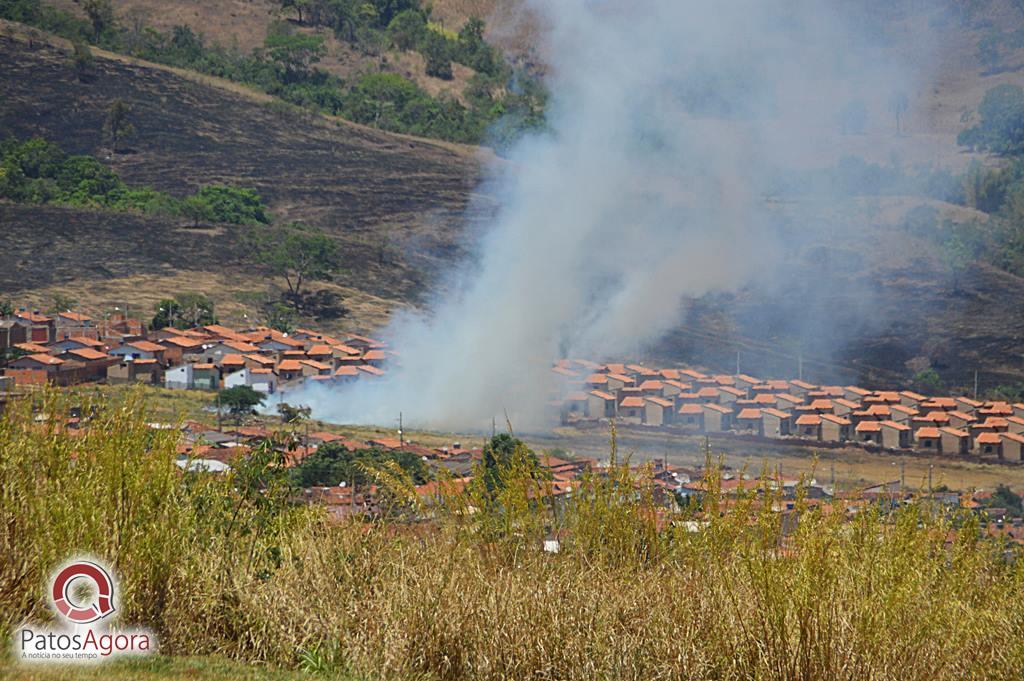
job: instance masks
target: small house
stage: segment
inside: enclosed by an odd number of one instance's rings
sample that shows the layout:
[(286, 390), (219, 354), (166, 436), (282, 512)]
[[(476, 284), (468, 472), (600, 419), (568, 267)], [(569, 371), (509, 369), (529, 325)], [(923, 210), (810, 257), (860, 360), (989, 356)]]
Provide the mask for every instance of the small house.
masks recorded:
[(733, 425), (733, 410), (728, 407), (718, 404), (707, 404), (700, 405), (703, 412), (703, 423), (705, 432), (724, 432), (732, 429)]
[(658, 426), (667, 425), (673, 423), (674, 409), (674, 402), (660, 397), (649, 396), (644, 398), (645, 406), (645, 412), (644, 421), (647, 425)]
[(703, 430), (704, 426), (704, 405), (694, 404), (685, 404), (678, 408), (675, 418), (675, 423), (689, 430)]
[(926, 426), (917, 429), (914, 434), (915, 449), (927, 453), (936, 453), (941, 452), (941, 433), (939, 428), (934, 426)]
[(820, 431), (821, 440), (827, 442), (843, 442), (848, 441), (851, 437), (851, 423), (848, 419), (832, 414), (821, 414), (820, 417), (821, 422)]
[(757, 408), (744, 408), (736, 416), (734, 426), (735, 430), (742, 433), (749, 433), (759, 435), (763, 434), (762, 410)]
[(1002, 457), (1004, 460), (1018, 463), (1024, 461), (1024, 435), (1013, 433), (1006, 432), (1001, 433), (1002, 445)]
[(792, 423), (792, 417), (790, 413), (774, 408), (766, 408), (761, 410), (762, 420), (762, 434), (767, 437), (771, 437), (776, 438), (790, 435)]
[(801, 439), (812, 440), (821, 440), (822, 417), (817, 414), (803, 414), (798, 416), (795, 422), (795, 435)]
[(855, 437), (858, 442), (866, 443), (881, 444), (881, 422), (874, 420), (862, 420), (855, 425), (854, 430)]
[(980, 432), (974, 437), (975, 453), (982, 456), (994, 456), (1002, 459), (1002, 438), (999, 433), (991, 432)]
[(910, 447), (912, 431), (909, 426), (890, 420), (880, 421), (882, 441), (882, 445), (889, 449), (905, 449)]
[(595, 389), (587, 393), (588, 397), (588, 413), (591, 418), (614, 418), (616, 415), (616, 399), (614, 395), (600, 390)]
[(970, 449), (970, 436), (968, 432), (960, 429), (949, 427), (938, 428), (940, 434), (941, 442), (941, 452), (948, 455), (966, 455)]

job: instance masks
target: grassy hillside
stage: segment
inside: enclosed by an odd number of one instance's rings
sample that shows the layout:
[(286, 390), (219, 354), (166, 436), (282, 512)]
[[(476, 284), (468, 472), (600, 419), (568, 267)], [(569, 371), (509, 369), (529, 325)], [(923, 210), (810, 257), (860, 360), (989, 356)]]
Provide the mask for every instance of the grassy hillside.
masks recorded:
[[(305, 113), (232, 85), (97, 53), (95, 77), (80, 83), (69, 65), (68, 46), (35, 40), (31, 48), (22, 36), (0, 37), (0, 54), (5, 64), (0, 80), (5, 97), (0, 107), (0, 132), (24, 138), (37, 135), (60, 144), (67, 152), (93, 154), (110, 165), (130, 186), (150, 186), (180, 197), (210, 183), (231, 183), (256, 189), (279, 221), (301, 220), (322, 228), (341, 243), (345, 270), (333, 284), (353, 299), (354, 316), (343, 323), (366, 329), (381, 323), (389, 306), (417, 302), (434, 275), (461, 252), (456, 240), (477, 167), (473, 150), (397, 136)], [(221, 302), (231, 303), (236, 289), (265, 290), (264, 276), (252, 266), (242, 228), (188, 229), (188, 221), (161, 217), (111, 214), (68, 208), (2, 205), (11, 246), (4, 249), (4, 294), (17, 299), (30, 295), (42, 297), (52, 288), (74, 289), (80, 303), (120, 300), (136, 290), (137, 276), (150, 281), (140, 296), (175, 290), (191, 279)], [(108, 107), (117, 98), (132, 104), (136, 134), (127, 151), (112, 156), (104, 143), (102, 129)], [(111, 296), (94, 296), (94, 283), (117, 289)]]

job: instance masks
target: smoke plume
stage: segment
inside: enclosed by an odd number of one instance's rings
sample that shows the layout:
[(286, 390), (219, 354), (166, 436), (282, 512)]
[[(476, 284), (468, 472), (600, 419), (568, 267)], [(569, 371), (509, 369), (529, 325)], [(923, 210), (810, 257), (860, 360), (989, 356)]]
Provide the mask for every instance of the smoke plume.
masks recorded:
[(541, 423), (545, 405), (559, 386), (550, 364), (559, 357), (609, 358), (630, 356), (677, 324), (686, 299), (754, 284), (777, 264), (787, 245), (777, 237), (769, 195), (779, 168), (834, 162), (831, 140), (838, 134), (836, 114), (844, 103), (860, 97), (875, 107), (877, 98), (905, 85), (906, 75), (886, 58), (873, 33), (870, 12), (851, 14), (820, 0), (779, 2), (728, 0), (533, 0), (531, 7), (544, 31), (542, 53), (548, 61), (549, 130), (526, 137), (511, 151), (508, 163), (495, 164), (480, 189), (500, 205), (490, 224), (476, 226), (475, 257), (462, 268), (429, 312), (403, 315), (382, 334), (401, 358), (384, 379), (331, 390), (310, 387), (285, 399), (312, 404), (316, 416), (341, 422), (391, 423), (402, 410), (408, 423), (439, 428), (489, 428), (493, 416), (525, 429)]

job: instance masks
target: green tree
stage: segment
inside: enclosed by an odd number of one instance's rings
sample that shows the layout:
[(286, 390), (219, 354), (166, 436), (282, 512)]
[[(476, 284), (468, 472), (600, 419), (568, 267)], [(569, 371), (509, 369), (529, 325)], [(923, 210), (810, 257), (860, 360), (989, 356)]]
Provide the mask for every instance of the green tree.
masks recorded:
[(297, 310), (301, 309), (304, 296), (304, 287), (309, 281), (329, 279), (338, 269), (339, 250), (337, 244), (321, 230), (298, 223), (293, 223), (282, 228), (268, 230), (258, 241), (256, 256), (259, 261), (270, 268), (275, 274), (284, 278), (288, 288), (288, 300)]
[(203, 294), (195, 292), (187, 292), (179, 294), (173, 298), (163, 299), (155, 306), (155, 314), (151, 322), (151, 328), (156, 330), (170, 326), (179, 329), (183, 329), (217, 323), (213, 301)]
[(342, 483), (354, 484), (362, 486), (373, 482), (372, 471), (390, 461), (394, 462), (413, 479), (417, 485), (429, 481), (429, 470), (419, 455), (406, 451), (369, 448), (352, 451), (340, 443), (327, 443), (318, 448), (316, 452), (292, 469), (293, 482), (298, 485), (306, 487), (314, 485), (338, 485)]
[(204, 207), (205, 214), (208, 219), (218, 222), (234, 224), (265, 224), (270, 221), (265, 207), (260, 196), (254, 189), (225, 185), (203, 186), (195, 196), (196, 200)]
[(425, 71), (427, 75), (445, 80), (451, 80), (453, 76), (451, 53), (447, 39), (433, 31), (427, 31), (423, 42), (422, 51), (426, 61)]
[(275, 301), (267, 306), (266, 314), (267, 316), (267, 326), (273, 329), (286, 333), (292, 333), (295, 327), (296, 317), (294, 309), (291, 307), (278, 301)]
[(1005, 508), (1014, 515), (1018, 516), (1022, 514), (1022, 497), (1016, 493), (1010, 488), (1004, 484), (999, 483), (996, 488), (991, 497), (986, 501), (985, 506), (989, 508)]
[(427, 22), (422, 12), (411, 9), (402, 12), (395, 17), (388, 26), (387, 32), (394, 46), (400, 50), (411, 50), (417, 48), (423, 40), (427, 30)]
[(523, 454), (532, 467), (539, 472), (539, 463), (536, 456), (526, 445), (523, 441), (505, 432), (494, 436), (484, 445), (480, 470), (486, 490), (491, 494), (505, 486), (504, 474), (512, 464), (514, 458), (517, 454)]
[(946, 391), (944, 383), (936, 370), (932, 368), (928, 368), (919, 372), (913, 377), (912, 381), (916, 389), (927, 395), (939, 395)]
[(77, 305), (77, 301), (73, 298), (63, 293), (57, 292), (52, 295), (52, 301), (48, 312), (55, 313), (63, 312), (72, 310)]
[(218, 394), (218, 402), (220, 407), (229, 409), (229, 414), (235, 418), (236, 423), (241, 423), (244, 417), (255, 413), (255, 408), (263, 403), (265, 395), (248, 386), (242, 385), (221, 390)]
[(14, 306), (12, 302), (8, 300), (0, 300), (0, 317), (11, 317), (14, 313)]
[(94, 63), (94, 58), (90, 49), (86, 43), (80, 40), (73, 43), (72, 65), (74, 69), (77, 79), (81, 82), (87, 80), (91, 74)]
[(952, 279), (953, 291), (957, 293), (961, 292), (961, 279), (976, 255), (974, 251), (959, 229), (955, 229), (948, 239), (944, 243), (942, 249), (942, 258)]
[(92, 28), (92, 33), (93, 41), (98, 43), (102, 41), (115, 30), (116, 22), (113, 7), (110, 0), (85, 0), (82, 4), (82, 8), (88, 18)]
[(120, 143), (135, 134), (135, 128), (130, 119), (133, 109), (132, 105), (122, 99), (117, 98), (108, 109), (103, 128), (104, 137), (109, 141), (111, 150), (116, 153), (119, 149)]
[(303, 80), (308, 76), (310, 67), (319, 61), (326, 52), (321, 36), (278, 31), (270, 34), (265, 40), (264, 47), (270, 60), (277, 65), (280, 73), (281, 80), (286, 83), (291, 83)]
[(293, 424), (302, 422), (309, 419), (311, 415), (311, 407), (307, 406), (294, 406), (284, 402), (280, 402), (277, 407), (277, 411), (280, 416), (283, 423)]
[(962, 131), (958, 137), (958, 144), (972, 148), (1007, 155), (1016, 155), (1024, 153), (1024, 88), (1018, 85), (1004, 84), (993, 87), (987, 91), (978, 108), (979, 124)]

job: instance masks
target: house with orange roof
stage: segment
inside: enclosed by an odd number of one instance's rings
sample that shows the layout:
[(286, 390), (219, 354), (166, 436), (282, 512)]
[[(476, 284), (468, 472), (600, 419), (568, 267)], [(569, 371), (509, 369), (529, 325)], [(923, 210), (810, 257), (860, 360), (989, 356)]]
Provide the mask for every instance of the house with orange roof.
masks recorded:
[(802, 380), (790, 380), (789, 382), (788, 393), (801, 397), (805, 396), (810, 392), (818, 388), (814, 385)]
[(941, 452), (941, 432), (939, 427), (935, 426), (925, 426), (917, 429), (914, 433), (914, 441), (915, 449), (924, 452), (936, 453)]
[(303, 369), (302, 365), (298, 360), (290, 359), (279, 361), (275, 368), (276, 373), (280, 381), (292, 381), (303, 377)]
[(908, 425), (912, 420), (919, 413), (917, 409), (913, 407), (904, 406), (903, 404), (892, 404), (889, 405), (891, 420)]
[(267, 394), (272, 394), (276, 392), (277, 384), (277, 377), (270, 369), (264, 368), (251, 369), (247, 367), (242, 368), (224, 376), (224, 388), (230, 388), (244, 385), (250, 387), (254, 390)]
[(917, 409), (920, 404), (928, 400), (928, 397), (912, 391), (901, 391), (899, 395), (901, 405)]
[(1007, 432), (1000, 433), (1002, 448), (1002, 458), (1007, 461), (1018, 463), (1024, 461), (1024, 435)]
[(762, 434), (767, 437), (777, 438), (782, 437), (789, 436), (792, 429), (792, 415), (788, 412), (783, 411), (772, 407), (761, 409), (762, 425)]
[(643, 381), (639, 386), (640, 389), (643, 395), (650, 396), (662, 397), (664, 393), (664, 384), (659, 380), (649, 379)]
[(123, 343), (120, 347), (112, 348), (109, 352), (110, 355), (126, 361), (130, 361), (140, 359), (154, 359), (163, 364), (167, 349), (163, 346), (149, 341), (140, 340)]
[(243, 355), (235, 353), (229, 353), (221, 356), (219, 362), (216, 362), (225, 376), (232, 373), (242, 370), (246, 367), (246, 361)]
[(624, 398), (619, 402), (618, 409), (619, 418), (622, 422), (638, 424), (643, 422), (645, 409), (645, 405), (644, 398), (639, 396), (630, 396)]
[(315, 376), (333, 376), (333, 369), (331, 365), (308, 359), (299, 361), (303, 375), (308, 377)]
[(881, 444), (881, 422), (873, 419), (867, 419), (859, 422), (853, 427), (855, 438), (858, 442), (867, 443)]
[(645, 410), (644, 421), (647, 425), (658, 426), (667, 425), (673, 423), (674, 419), (675, 406), (673, 401), (657, 396), (648, 396), (644, 398), (644, 408)]
[(760, 408), (751, 407), (742, 409), (736, 414), (734, 421), (734, 429), (740, 432), (761, 435), (763, 431), (762, 413)]
[(794, 422), (795, 430), (794, 434), (802, 439), (821, 440), (821, 433), (822, 419), (819, 414), (808, 414), (799, 415)]
[(888, 449), (905, 449), (911, 446), (912, 429), (908, 426), (891, 420), (884, 420), (879, 422), (881, 427), (881, 444)]
[(27, 342), (46, 344), (51, 342), (57, 338), (55, 320), (47, 315), (42, 314), (37, 310), (30, 311), (22, 308), (15, 312), (12, 321), (24, 327)]
[(370, 377), (380, 377), (384, 375), (385, 371), (379, 368), (369, 365), (357, 365), (356, 368), (364, 374)]
[(51, 354), (58, 355), (68, 350), (75, 349), (83, 349), (88, 348), (96, 350), (102, 350), (106, 347), (103, 342), (96, 339), (80, 336), (64, 338), (46, 347)]
[(57, 371), (65, 361), (52, 355), (45, 353), (37, 353), (24, 356), (7, 363), (10, 368), (18, 370), (32, 370), (45, 371), (51, 375)]
[(844, 399), (860, 404), (866, 398), (871, 395), (871, 391), (855, 386), (851, 385), (843, 387), (844, 393), (843, 395)]
[(615, 395), (595, 388), (587, 393), (588, 404), (587, 411), (591, 418), (615, 418), (617, 411), (617, 403)]
[(704, 426), (704, 410), (702, 405), (696, 404), (684, 404), (677, 409), (674, 421), (676, 424), (691, 430), (702, 430)]
[(361, 350), (372, 349), (382, 349), (386, 347), (386, 343), (382, 341), (365, 336), (354, 334), (346, 334), (344, 341), (345, 345), (357, 348)]
[(973, 437), (974, 441), (975, 453), (984, 456), (994, 456), (1002, 458), (1002, 438), (1000, 434), (993, 432), (980, 432)]
[(846, 417), (855, 411), (859, 411), (861, 407), (859, 402), (850, 400), (845, 397), (840, 396), (832, 399), (833, 413), (838, 416), (842, 417)]
[(733, 428), (733, 422), (734, 412), (731, 407), (719, 404), (702, 404), (700, 406), (703, 412), (703, 424), (705, 432), (727, 432)]
[(717, 388), (717, 403), (724, 405), (733, 404), (739, 400), (744, 399), (748, 396), (748, 392), (730, 385), (724, 384), (719, 384)]
[(969, 425), (977, 420), (973, 414), (957, 410), (946, 412), (946, 413), (949, 418), (949, 423), (950, 427), (962, 429), (969, 426)]
[(773, 406), (779, 410), (788, 411), (794, 410), (799, 406), (804, 404), (804, 398), (788, 393), (779, 393), (771, 396), (774, 400)]
[(760, 384), (761, 380), (755, 377), (745, 374), (738, 374), (734, 376), (734, 384), (736, 388), (746, 391), (749, 395), (754, 386)]
[(585, 418), (588, 414), (589, 404), (589, 397), (587, 392), (581, 391), (572, 391), (566, 395), (562, 405), (561, 416), (562, 423), (566, 423), (571, 419)]
[(961, 396), (954, 398), (956, 405), (956, 409), (961, 412), (973, 415), (977, 410), (983, 407), (983, 403), (965, 396)]
[(957, 409), (959, 405), (953, 398), (947, 397), (933, 397), (928, 400), (919, 404), (918, 408), (922, 412), (926, 412), (938, 410), (945, 411), (952, 411)]
[(971, 441), (970, 434), (966, 431), (961, 429), (950, 427), (942, 427), (938, 429), (940, 434), (941, 443), (940, 447), (942, 452), (949, 455), (964, 455), (968, 454), (971, 448)]
[(626, 387), (635, 385), (635, 382), (633, 378), (620, 373), (607, 373), (606, 389), (609, 391), (614, 392)]
[(819, 415), (821, 420), (821, 440), (827, 442), (844, 442), (850, 440), (852, 435), (852, 425), (850, 420), (834, 414), (823, 413)]
[(0, 319), (0, 350), (13, 347), (20, 343), (25, 343), (28, 337), (27, 332), (27, 328), (13, 319)]

